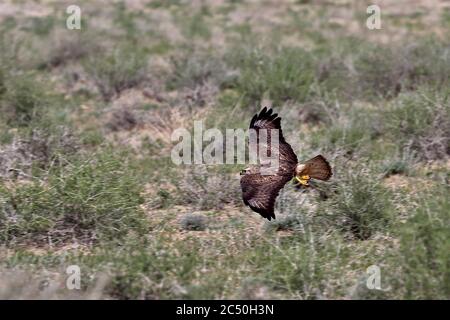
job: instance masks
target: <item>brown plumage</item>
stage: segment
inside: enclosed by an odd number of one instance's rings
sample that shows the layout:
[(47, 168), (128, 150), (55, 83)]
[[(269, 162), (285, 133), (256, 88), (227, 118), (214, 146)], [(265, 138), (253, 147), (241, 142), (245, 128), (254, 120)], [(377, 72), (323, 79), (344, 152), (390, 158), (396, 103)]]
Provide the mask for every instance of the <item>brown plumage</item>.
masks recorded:
[[(288, 181), (295, 177), (301, 185), (309, 186), (308, 181), (312, 178), (322, 180), (328, 180), (332, 174), (331, 167), (325, 158), (321, 154), (307, 161), (303, 164), (298, 164), (298, 160), (292, 148), (284, 139), (281, 128), (281, 118), (270, 109), (264, 108), (257, 114), (255, 114), (250, 123), (250, 129), (255, 129), (257, 134), (257, 148), (265, 147), (269, 149), (269, 155), (272, 150), (271, 141), (272, 137), (271, 130), (278, 129), (279, 147), (279, 167), (275, 174), (269, 175), (262, 175), (260, 171), (262, 166), (253, 166), (242, 171), (241, 183), (243, 201), (248, 206), (263, 217), (269, 220), (275, 219), (274, 209), (275, 205), (275, 201), (280, 191)], [(267, 130), (267, 145), (259, 139), (260, 134), (260, 130)]]

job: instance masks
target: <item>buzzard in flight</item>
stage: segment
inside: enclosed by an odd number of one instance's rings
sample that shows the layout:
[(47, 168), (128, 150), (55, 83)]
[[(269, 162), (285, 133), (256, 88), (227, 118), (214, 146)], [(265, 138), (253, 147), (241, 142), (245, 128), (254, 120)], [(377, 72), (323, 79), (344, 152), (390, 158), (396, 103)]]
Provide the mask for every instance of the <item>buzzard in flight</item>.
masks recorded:
[(263, 141), (260, 141), (260, 131), (267, 130), (266, 147), (269, 153), (271, 152), (271, 144), (272, 130), (278, 130), (279, 148), (278, 152), (279, 166), (275, 173), (266, 175), (261, 174), (261, 165), (256, 165), (245, 169), (241, 171), (241, 178), (240, 182), (242, 191), (243, 202), (253, 210), (269, 220), (275, 219), (274, 209), (275, 201), (280, 191), (288, 181), (295, 179), (301, 186), (308, 187), (310, 178), (327, 181), (332, 175), (332, 171), (328, 162), (322, 155), (318, 155), (302, 164), (298, 163), (298, 159), (292, 148), (284, 139), (281, 128), (281, 118), (270, 109), (264, 108), (257, 114), (255, 114), (250, 123), (250, 129), (256, 130), (257, 144), (257, 148), (263, 147)]

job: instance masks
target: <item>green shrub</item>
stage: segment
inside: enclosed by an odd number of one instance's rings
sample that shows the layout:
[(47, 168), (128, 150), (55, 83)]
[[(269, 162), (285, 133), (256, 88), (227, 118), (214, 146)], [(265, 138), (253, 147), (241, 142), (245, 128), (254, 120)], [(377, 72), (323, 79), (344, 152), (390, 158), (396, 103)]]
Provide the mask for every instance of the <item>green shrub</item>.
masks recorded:
[(214, 54), (210, 53), (203, 53), (193, 52), (185, 56), (172, 58), (172, 62), (174, 71), (167, 80), (166, 85), (169, 90), (179, 89), (185, 87), (193, 89), (206, 83), (206, 82), (210, 82), (218, 87), (227, 82), (231, 76), (228, 74), (225, 63), (221, 59), (215, 58)]
[(382, 232), (389, 226), (390, 222), (389, 210), (391, 207), (388, 193), (381, 184), (379, 178), (375, 173), (360, 171), (356, 168), (334, 177), (340, 181), (335, 183), (333, 193), (330, 194), (330, 198), (319, 208), (319, 214), (324, 224), (337, 229), (354, 238), (364, 240), (368, 239), (377, 232)]
[(88, 59), (84, 63), (84, 68), (91, 77), (104, 100), (109, 101), (115, 95), (119, 95), (122, 91), (136, 86), (146, 79), (147, 65), (147, 56), (144, 50), (133, 45), (123, 44), (110, 51), (97, 54)]
[(6, 77), (4, 74), (2, 89), (3, 93), (0, 97), (0, 109), (7, 123), (12, 126), (28, 126), (31, 122), (38, 121), (53, 102), (50, 94), (48, 88), (44, 85), (43, 80), (37, 78), (32, 74), (29, 73), (18, 75)]
[(356, 72), (357, 85), (360, 90), (360, 95), (363, 96), (365, 95), (370, 96), (378, 95), (384, 97), (392, 97), (397, 95), (401, 90), (403, 75), (402, 66), (399, 66), (397, 60), (396, 51), (388, 47), (386, 47), (371, 45), (373, 46), (365, 46), (355, 58), (354, 65)]
[(77, 62), (84, 58), (90, 54), (94, 54), (99, 47), (96, 43), (96, 37), (92, 34), (84, 31), (75, 33), (70, 30), (56, 30), (51, 36), (46, 44), (50, 49), (39, 66), (41, 69), (44, 68), (58, 67), (62, 65), (66, 65), (71, 62)]
[(227, 204), (232, 204), (241, 203), (240, 190), (239, 182), (235, 179), (233, 175), (225, 172), (226, 169), (214, 171), (202, 166), (185, 172), (184, 176), (173, 181), (177, 189), (178, 196), (176, 200), (177, 204), (188, 204), (202, 210), (222, 208)]
[(56, 128), (38, 129), (33, 129), (29, 132), (25, 132), (25, 134), (13, 136), (11, 142), (0, 148), (0, 178), (10, 179), (14, 177), (29, 179), (30, 176), (40, 176), (42, 172), (46, 172), (51, 166), (61, 166), (67, 163), (66, 159), (74, 155), (79, 151), (81, 146), (77, 138), (69, 128), (61, 126)]
[(230, 55), (231, 64), (238, 68), (240, 72), (236, 85), (239, 90), (251, 101), (259, 102), (265, 94), (272, 100), (275, 105), (287, 100), (292, 100), (303, 102), (308, 96), (311, 86), (314, 82), (314, 65), (312, 55), (304, 50), (297, 48), (282, 48), (270, 53), (261, 49), (247, 49), (245, 48), (231, 54)]
[(408, 149), (413, 152), (415, 152), (420, 159), (430, 160), (446, 158), (450, 153), (450, 101), (447, 94), (427, 90), (402, 95), (394, 101), (388, 110), (382, 114), (385, 134), (400, 147)]
[(209, 26), (205, 18), (208, 13), (207, 6), (202, 6), (201, 10), (192, 14), (190, 12), (186, 13), (185, 12), (177, 17), (179, 24), (181, 30), (184, 36), (188, 39), (192, 39), (197, 38), (209, 40), (211, 36), (211, 31)]
[(381, 167), (381, 172), (383, 172), (385, 177), (390, 177), (388, 176), (400, 174), (408, 176), (414, 172), (414, 166), (417, 162), (415, 154), (409, 150), (403, 150), (402, 155), (394, 156), (390, 156), (382, 162)]
[[(450, 48), (448, 43), (432, 38), (386, 45), (369, 43), (355, 38), (344, 38), (339, 40), (338, 44), (332, 43), (327, 43), (317, 51), (318, 59), (318, 66), (316, 70), (316, 77), (320, 84), (327, 90), (337, 92), (342, 99), (358, 97), (364, 100), (372, 100), (378, 97), (391, 98), (396, 97), (399, 93), (414, 90), (423, 85), (429, 85), (439, 89), (448, 87), (450, 68)], [(358, 50), (353, 49), (358, 46)]]
[(393, 279), (398, 286), (404, 290), (406, 299), (447, 299), (450, 295), (450, 203), (448, 195), (449, 191), (448, 187), (442, 187), (432, 193), (427, 193), (419, 205), (414, 211), (409, 219), (400, 227), (400, 251), (398, 257), (401, 261), (401, 274), (395, 279)]
[(84, 242), (90, 242), (98, 239), (117, 240), (131, 232), (142, 233), (145, 229), (145, 220), (139, 205), (143, 202), (140, 195), (141, 188), (124, 158), (110, 152), (95, 153), (95, 157), (78, 159), (61, 168), (52, 168), (48, 175), (46, 182), (37, 179), (29, 183), (12, 187), (2, 186), (0, 196), (0, 233), (1, 241), (8, 243), (24, 241), (62, 243), (72, 238), (76, 238)]
[(202, 231), (206, 229), (207, 225), (207, 220), (205, 216), (196, 214), (185, 214), (181, 219), (180, 224), (183, 230), (194, 231)]
[(338, 116), (333, 116), (329, 124), (325, 126), (319, 127), (319, 130), (313, 132), (310, 137), (313, 148), (321, 148), (334, 152), (341, 150), (349, 154), (357, 153), (363, 155), (375, 147), (374, 141), (379, 137), (381, 128), (375, 112), (376, 111), (357, 106), (351, 105), (346, 108), (339, 110)]

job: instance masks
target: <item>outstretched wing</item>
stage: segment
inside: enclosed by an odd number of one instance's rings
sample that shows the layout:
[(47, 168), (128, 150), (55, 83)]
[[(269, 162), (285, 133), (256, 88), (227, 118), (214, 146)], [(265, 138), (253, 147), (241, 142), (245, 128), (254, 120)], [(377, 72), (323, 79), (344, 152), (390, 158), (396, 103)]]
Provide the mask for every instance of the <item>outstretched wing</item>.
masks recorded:
[(292, 179), (292, 176), (286, 175), (265, 175), (255, 174), (250, 174), (242, 176), (240, 183), (241, 183), (243, 202), (254, 211), (270, 221), (272, 218), (275, 219), (274, 209), (275, 205), (275, 201), (280, 191), (286, 183)]
[(332, 175), (332, 170), (330, 165), (326, 159), (321, 155), (319, 155), (305, 162), (305, 167), (302, 172), (303, 172), (308, 175), (312, 178), (325, 181), (329, 179)]
[[(279, 167), (275, 174), (269, 175), (262, 175), (259, 171), (242, 176), (241, 181), (241, 185), (244, 203), (253, 210), (269, 220), (275, 219), (274, 208), (276, 199), (280, 191), (288, 181), (290, 181), (295, 173), (295, 168), (298, 161), (296, 156), (291, 146), (285, 141), (281, 127), (281, 118), (270, 109), (264, 108), (257, 114), (255, 114), (250, 123), (250, 129), (255, 129), (257, 136), (257, 150), (263, 148), (267, 148), (269, 157), (274, 152), (279, 155)], [(278, 137), (279, 141), (278, 146), (279, 150), (272, 150), (272, 140), (274, 136), (272, 130), (278, 130)], [(267, 131), (266, 139), (260, 139), (262, 129)]]
[(286, 141), (284, 138), (281, 127), (281, 118), (271, 109), (264, 108), (259, 113), (254, 115), (250, 122), (249, 128), (256, 130), (257, 136), (258, 150), (264, 147), (263, 145), (266, 141), (260, 141), (260, 130), (267, 130), (267, 146), (269, 154), (270, 155), (272, 151), (272, 130), (278, 130), (279, 148), (279, 162), (280, 168), (279, 173), (284, 174), (288, 174), (294, 171), (298, 161), (297, 157), (292, 148)]

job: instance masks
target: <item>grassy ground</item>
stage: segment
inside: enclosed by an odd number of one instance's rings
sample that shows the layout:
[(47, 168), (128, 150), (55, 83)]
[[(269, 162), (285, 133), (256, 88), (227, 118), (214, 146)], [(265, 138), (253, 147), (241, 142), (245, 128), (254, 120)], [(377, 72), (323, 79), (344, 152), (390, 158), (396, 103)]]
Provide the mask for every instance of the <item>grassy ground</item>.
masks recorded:
[[(365, 25), (367, 4), (363, 1), (197, 1), (127, 1), (115, 3), (101, 1), (4, 1), (0, 5), (0, 274), (0, 298), (227, 299), (450, 299), (450, 41), (450, 6), (444, 1), (413, 1), (409, 6), (381, 1), (382, 30), (368, 30)], [(288, 185), (277, 200), (277, 221), (267, 222), (244, 206), (240, 199), (239, 174), (241, 165), (176, 166), (170, 161), (172, 131), (181, 127), (191, 129), (195, 120), (204, 120), (208, 127), (244, 128), (261, 105), (273, 106), (283, 118), (284, 134), (302, 161), (320, 152), (331, 160), (335, 173), (331, 182), (320, 184), (317, 189), (301, 194)], [(82, 8), (82, 31), (65, 29), (65, 7), (76, 3)], [(81, 290), (69, 291), (64, 287), (67, 266), (78, 265), (81, 270)], [(376, 264), (380, 269), (382, 290), (368, 290), (366, 268)]]

